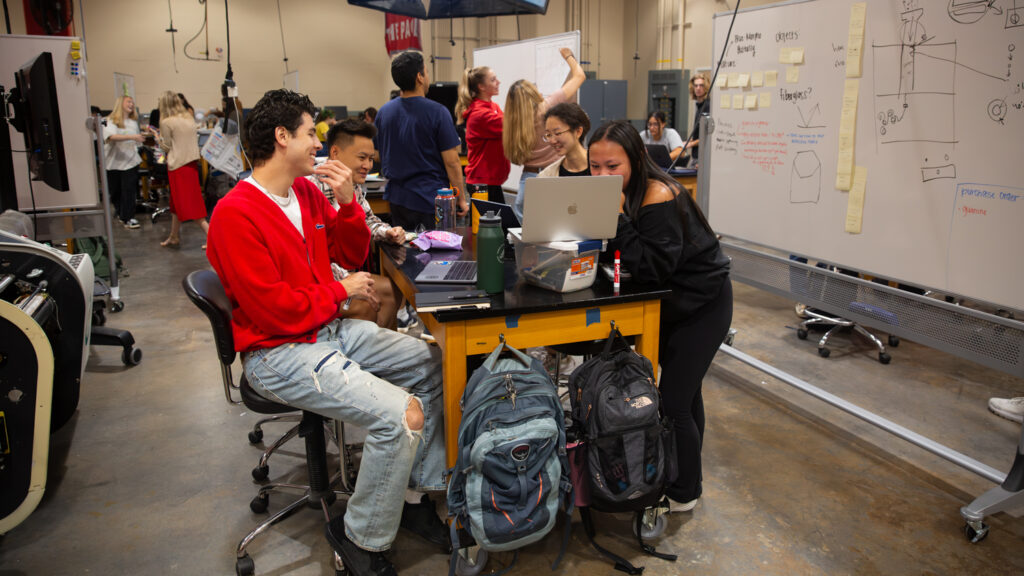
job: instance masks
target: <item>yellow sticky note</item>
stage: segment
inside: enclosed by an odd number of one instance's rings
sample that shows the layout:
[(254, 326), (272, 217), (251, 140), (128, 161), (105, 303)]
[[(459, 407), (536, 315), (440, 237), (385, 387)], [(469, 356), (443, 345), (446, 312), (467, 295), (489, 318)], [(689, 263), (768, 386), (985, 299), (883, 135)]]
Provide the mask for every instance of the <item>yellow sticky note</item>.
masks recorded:
[(734, 94), (732, 100), (732, 109), (742, 109), (744, 106), (744, 94)]
[(866, 16), (866, 3), (861, 2), (851, 5), (850, 20), (846, 56), (846, 78), (859, 78), (862, 74), (862, 58), (865, 22)]
[(764, 82), (764, 71), (756, 71), (751, 74), (750, 83), (751, 87), (759, 87), (763, 86)]
[(769, 108), (771, 104), (771, 92), (764, 92), (759, 94), (758, 95), (758, 102), (757, 104), (758, 108)]
[(727, 75), (720, 75), (716, 78), (715, 85), (715, 89), (725, 89), (727, 86), (728, 79)]
[(78, 40), (72, 40), (70, 44), (72, 45), (70, 46), (72, 50), (80, 50), (81, 48), (81, 42)]
[(791, 48), (789, 55), (790, 57), (789, 63), (794, 64), (802, 64), (804, 60), (804, 48), (795, 48)]
[(768, 70), (764, 72), (765, 85), (769, 87), (773, 87), (777, 86), (778, 70)]
[(742, 88), (746, 88), (749, 84), (750, 80), (750, 74), (746, 73), (740, 73), (738, 80), (738, 86)]
[(757, 94), (746, 94), (744, 101), (744, 108), (749, 109), (753, 109), (757, 108), (758, 98)]
[(851, 35), (857, 34), (862, 38), (864, 34), (866, 17), (866, 2), (858, 2), (851, 5), (849, 31)]
[(728, 74), (728, 87), (733, 88), (739, 86), (739, 77), (740, 77), (739, 73), (732, 72)]
[(726, 94), (722, 94), (720, 98), (720, 109), (731, 109), (731, 99), (730, 95)]
[(799, 83), (799, 68), (794, 66), (786, 68), (786, 83)]
[(791, 63), (791, 58), (792, 58), (791, 54), (792, 48), (790, 47), (782, 47), (780, 49), (779, 62), (787, 64)]
[(845, 231), (852, 234), (860, 234), (862, 230), (864, 201), (865, 196), (867, 171), (865, 167), (861, 166), (857, 166), (854, 170), (848, 201), (847, 211), (845, 223)]

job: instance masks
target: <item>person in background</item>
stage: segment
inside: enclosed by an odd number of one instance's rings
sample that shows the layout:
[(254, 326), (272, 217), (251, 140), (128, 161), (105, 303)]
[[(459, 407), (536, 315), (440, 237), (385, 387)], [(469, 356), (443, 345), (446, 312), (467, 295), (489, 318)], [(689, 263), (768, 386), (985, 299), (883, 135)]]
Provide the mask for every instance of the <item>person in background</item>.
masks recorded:
[(470, 194), (486, 191), (488, 200), (492, 202), (505, 203), (501, 186), (509, 176), (510, 162), (505, 156), (502, 143), (503, 111), (492, 99), (499, 91), (500, 82), (491, 68), (483, 66), (465, 70), (458, 88), (458, 101), (454, 110), (458, 124), (465, 123), (468, 163), (466, 171), (466, 181)]
[[(377, 174), (381, 171), (380, 154), (376, 134), (373, 138), (373, 146), (374, 150), (373, 159), (373, 163), (369, 173)], [(362, 118), (364, 122), (371, 124), (375, 124), (378, 111), (375, 107), (368, 107), (363, 111)]]
[[(540, 94), (536, 86), (528, 80), (518, 80), (511, 86), (506, 97), (504, 129), (502, 139), (505, 154), (511, 162), (524, 166), (520, 182), (519, 197), (523, 195), (523, 180), (537, 176), (542, 169), (558, 159), (558, 154), (542, 137), (545, 131), (544, 115), (548, 109), (557, 104), (573, 99), (585, 79), (585, 73), (576, 58), (568, 48), (563, 48), (559, 51), (570, 67), (570, 73), (560, 89), (545, 97)], [(521, 220), (522, 216), (521, 210), (514, 210)], [(521, 207), (521, 199), (515, 203)]]
[[(545, 131), (542, 139), (563, 157), (546, 167), (539, 173), (538, 177), (581, 176), (591, 175), (584, 139), (590, 130), (591, 124), (588, 116), (579, 104), (568, 102), (556, 105), (545, 113)], [(523, 204), (516, 199), (521, 211)]]
[[(366, 216), (366, 223), (370, 230), (372, 241), (399, 245), (405, 243), (405, 230), (399, 226), (391, 226), (374, 214), (362, 188), (373, 162), (374, 149), (372, 139), (377, 134), (374, 126), (360, 119), (348, 118), (332, 126), (327, 135), (328, 159), (339, 161), (351, 170), (355, 197)], [(376, 322), (382, 328), (397, 329), (397, 312), (402, 303), (402, 296), (391, 280), (379, 275), (372, 275), (379, 299), (379, 307), (375, 310), (364, 301), (354, 302), (351, 308), (352, 317)], [(318, 179), (310, 177), (337, 210), (339, 207), (333, 191), (329, 185)], [(332, 263), (336, 279), (341, 280), (352, 272)]]
[(376, 118), (377, 138), (384, 175), (388, 180), (384, 198), (389, 201), (393, 223), (408, 230), (433, 229), (435, 225), (434, 203), (438, 189), (455, 188), (459, 216), (467, 215), (469, 208), (464, 186), (461, 162), (458, 154), (461, 143), (449, 112), (443, 105), (425, 98), (429, 85), (429, 77), (425, 68), (422, 54), (415, 51), (406, 51), (396, 55), (391, 64), (392, 79), (400, 90), (400, 97), (383, 104)]
[(363, 121), (370, 124), (374, 124), (378, 112), (376, 108), (372, 107), (367, 107), (363, 112), (362, 117)]
[(178, 96), (184, 108), (188, 113), (190, 115), (195, 119), (196, 112), (194, 108), (188, 101), (186, 97), (181, 93), (177, 93), (177, 97)]
[(318, 115), (318, 121), (316, 124), (316, 134), (321, 143), (325, 143), (327, 138), (327, 133), (331, 126), (335, 125), (336, 121), (335, 114), (330, 108), (322, 108)]
[(647, 119), (647, 130), (640, 133), (640, 137), (644, 145), (661, 145), (666, 147), (669, 151), (670, 158), (674, 161), (683, 153), (684, 142), (678, 132), (672, 128), (665, 128), (666, 122), (666, 115), (661, 111), (655, 111), (650, 114)]
[(691, 77), (689, 84), (690, 97), (695, 101), (695, 114), (692, 128), (686, 148), (690, 156), (690, 165), (695, 167), (698, 160), (699, 146), (699, 121), (701, 116), (710, 112), (709, 101), (709, 97), (710, 81), (704, 73), (698, 73)]
[(209, 226), (206, 220), (207, 213), (201, 191), (199, 177), (199, 158), (198, 135), (193, 116), (185, 108), (179, 96), (168, 90), (161, 95), (159, 102), (160, 114), (160, 126), (158, 142), (166, 155), (170, 193), (170, 208), (172, 219), (169, 235), (160, 245), (166, 247), (180, 247), (180, 230), (183, 222), (197, 221), (204, 234), (208, 231)]
[(105, 167), (110, 198), (123, 225), (129, 229), (137, 229), (141, 226), (135, 217), (136, 199), (139, 183), (139, 173), (138, 166), (142, 162), (137, 148), (144, 143), (145, 137), (140, 131), (134, 100), (129, 96), (121, 96), (117, 100), (111, 113), (107, 118), (103, 130)]
[(691, 510), (702, 493), (701, 452), (705, 418), (701, 391), (702, 380), (730, 327), (733, 305), (729, 258), (724, 255), (717, 238), (698, 206), (674, 179), (668, 176), (651, 161), (637, 131), (625, 121), (603, 123), (591, 137), (588, 152), (591, 172), (595, 175), (622, 175), (623, 183), (616, 237), (609, 243), (607, 255), (620, 250), (622, 266), (631, 273), (633, 282), (672, 289), (672, 295), (662, 301), (660, 326), (661, 392), (666, 413), (673, 421), (677, 454), (678, 478), (665, 490), (674, 512)]
[[(266, 92), (246, 118), (245, 129), (254, 172), (220, 201), (211, 225), (208, 258), (231, 301), (233, 339), (249, 383), (260, 396), (363, 428), (367, 433), (355, 488), (342, 515), (336, 515), (326, 526), (326, 537), (352, 576), (397, 574), (386, 554), (402, 526), (449, 552), (448, 530), (424, 492), (445, 490), (441, 352), (423, 341), (348, 316), (351, 298), (376, 300), (374, 284), (367, 272), (357, 272), (338, 282), (331, 273), (332, 260), (347, 268), (357, 268), (367, 257), (371, 236), (362, 210), (355, 201), (351, 171), (335, 159), (315, 167), (314, 153), (321, 147), (312, 119), (317, 110), (307, 96), (280, 89)], [(334, 190), (339, 209), (334, 209), (319, 190), (304, 177), (315, 172)]]

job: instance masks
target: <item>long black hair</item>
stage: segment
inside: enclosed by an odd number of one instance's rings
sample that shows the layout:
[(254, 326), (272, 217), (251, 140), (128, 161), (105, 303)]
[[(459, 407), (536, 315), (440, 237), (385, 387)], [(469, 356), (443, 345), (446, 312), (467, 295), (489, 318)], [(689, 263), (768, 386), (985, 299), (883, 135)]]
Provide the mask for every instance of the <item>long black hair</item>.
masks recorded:
[(631, 179), (624, 186), (625, 200), (624, 211), (631, 219), (636, 220), (651, 180), (659, 182), (666, 186), (674, 195), (677, 210), (684, 227), (685, 234), (686, 211), (692, 211), (707, 232), (714, 233), (702, 212), (690, 196), (675, 179), (671, 178), (650, 159), (645, 146), (635, 128), (626, 121), (619, 120), (604, 123), (597, 128), (589, 140), (588, 158), (594, 144), (603, 140), (607, 140), (621, 146), (626, 154), (630, 165)]

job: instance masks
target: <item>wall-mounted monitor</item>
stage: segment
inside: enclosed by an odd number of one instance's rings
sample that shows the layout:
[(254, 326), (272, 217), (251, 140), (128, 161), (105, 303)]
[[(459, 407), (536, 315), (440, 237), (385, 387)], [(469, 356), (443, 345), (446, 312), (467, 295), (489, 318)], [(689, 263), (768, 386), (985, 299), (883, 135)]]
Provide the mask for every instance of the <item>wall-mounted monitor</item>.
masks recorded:
[(59, 112), (52, 54), (48, 52), (42, 52), (19, 69), (15, 74), (16, 93), (12, 99), (16, 115), (11, 121), (13, 126), (24, 135), (31, 179), (44, 182), (55, 190), (64, 191), (70, 190)]

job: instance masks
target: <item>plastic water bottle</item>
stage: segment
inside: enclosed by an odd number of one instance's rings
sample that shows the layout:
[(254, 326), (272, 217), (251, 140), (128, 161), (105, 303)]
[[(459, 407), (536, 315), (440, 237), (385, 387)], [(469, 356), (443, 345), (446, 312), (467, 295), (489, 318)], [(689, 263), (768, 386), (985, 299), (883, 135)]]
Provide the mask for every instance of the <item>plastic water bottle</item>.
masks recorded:
[(450, 232), (454, 232), (455, 228), (456, 212), (456, 202), (453, 189), (439, 189), (435, 198), (435, 229)]
[(504, 288), (504, 250), (505, 246), (500, 216), (489, 210), (488, 212), (479, 218), (479, 231), (476, 236), (477, 278), (477, 284), (478, 288), (488, 293), (501, 293)]

